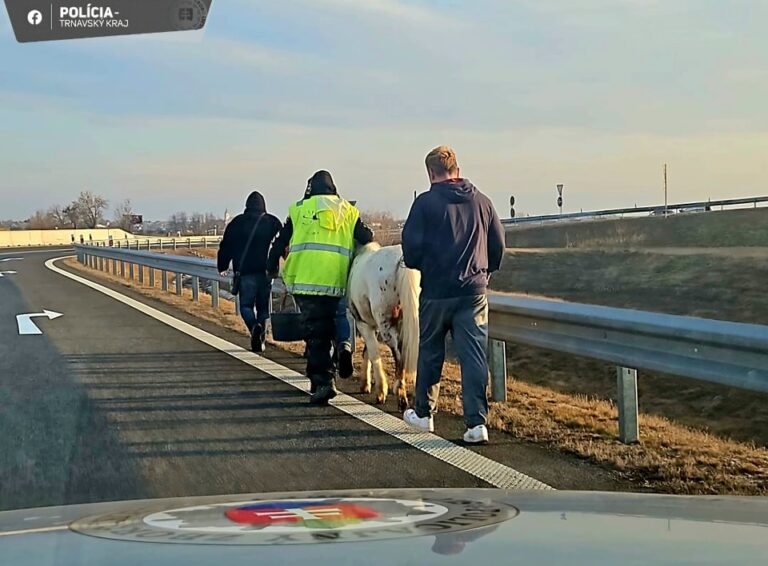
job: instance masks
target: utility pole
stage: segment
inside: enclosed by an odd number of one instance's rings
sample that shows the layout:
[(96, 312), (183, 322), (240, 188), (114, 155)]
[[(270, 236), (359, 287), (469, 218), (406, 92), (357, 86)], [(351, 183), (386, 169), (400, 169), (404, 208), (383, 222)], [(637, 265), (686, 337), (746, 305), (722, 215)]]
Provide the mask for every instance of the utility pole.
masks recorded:
[(664, 188), (664, 216), (666, 217), (668, 214), (668, 197), (667, 174), (667, 164), (665, 163), (663, 168)]

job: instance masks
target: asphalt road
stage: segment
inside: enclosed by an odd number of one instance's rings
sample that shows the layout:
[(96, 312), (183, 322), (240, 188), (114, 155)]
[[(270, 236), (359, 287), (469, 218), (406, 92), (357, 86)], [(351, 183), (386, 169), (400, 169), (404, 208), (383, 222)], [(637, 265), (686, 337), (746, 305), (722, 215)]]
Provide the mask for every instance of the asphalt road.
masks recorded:
[[(308, 407), (305, 394), (233, 357), (109, 297), (47, 269), (44, 262), (67, 252), (34, 250), (0, 250), (0, 271), (17, 271), (0, 278), (0, 510), (127, 499), (295, 490), (404, 487), (489, 487), (483, 481), (332, 407)], [(560, 489), (625, 489), (629, 486), (604, 469), (496, 433), (491, 445), (472, 450)], [(246, 346), (243, 336), (208, 324), (166, 305), (121, 288), (117, 290), (238, 345)], [(39, 313), (45, 309), (64, 314), (58, 319), (35, 318), (42, 335), (19, 335), (16, 314)], [(437, 434), (453, 441), (464, 431), (459, 418), (439, 415)], [(280, 351), (269, 351), (267, 356), (295, 369), (301, 362)], [(384, 409), (396, 414), (394, 403)], [(350, 393), (356, 386), (344, 383)]]

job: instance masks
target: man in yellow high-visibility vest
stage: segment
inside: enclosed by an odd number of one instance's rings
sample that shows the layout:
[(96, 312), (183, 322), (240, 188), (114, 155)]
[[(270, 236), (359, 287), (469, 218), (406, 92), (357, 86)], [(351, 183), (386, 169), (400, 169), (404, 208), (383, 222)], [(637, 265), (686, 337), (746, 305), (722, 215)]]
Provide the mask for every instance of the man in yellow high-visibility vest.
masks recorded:
[[(307, 345), (307, 375), (312, 385), (311, 404), (325, 404), (338, 394), (334, 382), (336, 370), (333, 358), (334, 341), (336, 330), (336, 313), (339, 302), (346, 293), (347, 282), (356, 243), (363, 245), (373, 241), (373, 232), (362, 222), (358, 209), (339, 196), (330, 174), (326, 171), (318, 171), (309, 181), (305, 198), (289, 206), (289, 217), (273, 245), (267, 264), (268, 271), (273, 275), (277, 273), (280, 257), (288, 246), (288, 256), (284, 267), (283, 278), (287, 289), (296, 299), (301, 310)], [(340, 370), (343, 378), (352, 374), (351, 350), (346, 348), (338, 352)]]

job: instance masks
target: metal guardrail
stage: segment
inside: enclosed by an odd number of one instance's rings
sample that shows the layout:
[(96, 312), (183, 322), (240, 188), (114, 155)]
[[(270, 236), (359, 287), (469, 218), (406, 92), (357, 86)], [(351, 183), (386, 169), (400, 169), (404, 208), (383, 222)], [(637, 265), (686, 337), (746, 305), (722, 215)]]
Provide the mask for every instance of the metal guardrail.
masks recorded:
[(750, 204), (756, 207), (758, 203), (768, 203), (768, 195), (758, 197), (751, 197), (710, 201), (670, 204), (666, 206), (662, 205), (603, 210), (572, 213), (543, 215), (517, 218), (502, 219), (502, 223), (508, 226), (566, 220), (597, 218), (608, 216), (620, 216), (636, 214), (663, 214), (667, 212), (671, 213), (676, 210), (699, 209), (709, 209), (716, 207), (736, 206)]
[(109, 247), (121, 249), (149, 250), (154, 249), (164, 250), (165, 249), (172, 249), (201, 247), (205, 248), (218, 245), (223, 237), (220, 236), (193, 236), (189, 237), (166, 237), (144, 238), (120, 239), (107, 240), (89, 241), (81, 245), (101, 247)]
[[(489, 360), (493, 398), (497, 401), (506, 401), (507, 390), (506, 343), (522, 344), (599, 360), (617, 365), (619, 436), (622, 442), (635, 442), (639, 439), (638, 418), (637, 370), (662, 372), (755, 391), (768, 392), (768, 326), (738, 323), (573, 303), (493, 294), (489, 296), (490, 328)], [(167, 291), (167, 273), (175, 273), (176, 293), (182, 293), (182, 275), (192, 276), (193, 300), (199, 300), (200, 280), (212, 281), (211, 293), (213, 306), (218, 306), (219, 283), (230, 283), (230, 278), (221, 276), (211, 260), (97, 246), (75, 246), (79, 261), (96, 269), (108, 270), (125, 276), (128, 264), (128, 277), (135, 278), (133, 265), (139, 265), (139, 282), (143, 282), (144, 269), (149, 267), (149, 285), (154, 287), (154, 271), (161, 270), (163, 289)]]

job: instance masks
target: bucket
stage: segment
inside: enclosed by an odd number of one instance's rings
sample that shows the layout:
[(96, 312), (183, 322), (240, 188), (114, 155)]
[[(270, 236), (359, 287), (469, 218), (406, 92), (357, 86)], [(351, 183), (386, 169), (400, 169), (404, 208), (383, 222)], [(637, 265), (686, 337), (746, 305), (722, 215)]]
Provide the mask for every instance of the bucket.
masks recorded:
[[(271, 314), (271, 323), (272, 337), (275, 341), (286, 342), (302, 341), (306, 338), (301, 320), (301, 314), (294, 298), (286, 292), (282, 298), (280, 310)], [(294, 303), (293, 311), (285, 311), (285, 303), (289, 295)]]

